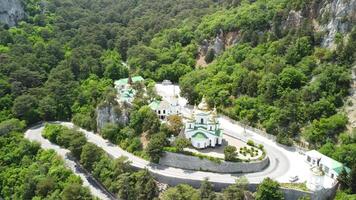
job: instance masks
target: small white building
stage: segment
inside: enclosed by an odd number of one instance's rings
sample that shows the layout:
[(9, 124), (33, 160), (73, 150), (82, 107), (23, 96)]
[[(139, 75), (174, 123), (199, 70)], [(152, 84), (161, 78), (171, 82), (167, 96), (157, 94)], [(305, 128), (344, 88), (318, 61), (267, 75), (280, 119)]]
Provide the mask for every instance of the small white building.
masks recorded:
[(349, 173), (350, 169), (346, 167), (341, 163), (333, 159), (326, 156), (315, 150), (311, 150), (311, 151), (306, 152), (306, 162), (312, 167), (319, 167), (324, 173), (327, 176), (334, 180), (337, 180), (337, 177), (341, 174), (344, 169)]
[(201, 149), (209, 147), (214, 147), (222, 144), (223, 138), (223, 133), (220, 128), (219, 123), (217, 119), (217, 113), (215, 107), (213, 111), (209, 111), (208, 106), (204, 97), (203, 97), (202, 101), (199, 105), (197, 109), (195, 106), (190, 118), (185, 125), (185, 137), (190, 140), (193, 146), (198, 149)]
[(154, 110), (161, 120), (167, 120), (168, 116), (173, 115), (179, 115), (180, 113), (179, 104), (178, 106), (177, 101), (172, 101), (172, 103), (169, 103), (169, 102), (165, 100), (160, 101), (154, 100), (156, 101), (152, 101), (149, 105), (152, 110)]

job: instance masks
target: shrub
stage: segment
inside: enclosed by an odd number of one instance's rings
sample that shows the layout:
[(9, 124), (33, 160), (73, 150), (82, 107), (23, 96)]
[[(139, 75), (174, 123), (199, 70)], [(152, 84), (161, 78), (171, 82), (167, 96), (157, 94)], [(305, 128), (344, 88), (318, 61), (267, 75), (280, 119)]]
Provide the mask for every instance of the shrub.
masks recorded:
[(251, 146), (255, 146), (255, 145), (254, 141), (250, 140), (249, 141), (248, 139), (247, 144)]
[(185, 138), (181, 137), (177, 138), (174, 142), (174, 145), (177, 149), (179, 151), (183, 151), (183, 149), (187, 147), (191, 144), (190, 141)]
[(231, 145), (227, 146), (224, 149), (224, 156), (226, 161), (232, 161), (236, 159), (237, 154), (236, 150), (237, 151), (236, 147), (234, 146), (229, 146)]
[(58, 139), (64, 130), (66, 128), (60, 125), (54, 124), (48, 124), (48, 122), (45, 126), (45, 127), (42, 134), (44, 138), (45, 138), (52, 142), (53, 143), (58, 143)]
[(11, 119), (4, 121), (0, 123), (0, 135), (4, 135), (9, 133), (12, 132), (19, 132), (23, 130), (26, 126), (25, 122), (17, 119)]

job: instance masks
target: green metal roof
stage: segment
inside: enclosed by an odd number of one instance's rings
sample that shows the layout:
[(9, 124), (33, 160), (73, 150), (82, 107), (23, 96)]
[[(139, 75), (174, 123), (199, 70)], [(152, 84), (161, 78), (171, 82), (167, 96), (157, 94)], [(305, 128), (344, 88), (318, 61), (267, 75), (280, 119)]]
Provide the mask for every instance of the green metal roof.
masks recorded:
[[(199, 131), (202, 133), (206, 135), (207, 134), (215, 135), (216, 136), (220, 137), (222, 133), (222, 130), (220, 129), (215, 130), (211, 131), (204, 129), (199, 129)], [(198, 130), (198, 127), (197, 129), (196, 127), (193, 129), (187, 130), (187, 132), (192, 132)]]
[(196, 133), (191, 137), (197, 140), (204, 140), (208, 138), (205, 134), (201, 132), (198, 132)]
[[(124, 78), (122, 79), (116, 80), (114, 84), (117, 85), (126, 85), (128, 82), (128, 78)], [(133, 77), (132, 78), (132, 82), (134, 83), (144, 81), (143, 77), (139, 76), (135, 76)]]
[(149, 105), (149, 107), (153, 110), (155, 110), (159, 107), (160, 103), (159, 101), (155, 100), (156, 101), (152, 101)]
[(134, 89), (129, 89), (122, 91), (120, 95), (119, 96), (120, 100), (124, 101), (128, 101), (134, 97), (136, 92)]

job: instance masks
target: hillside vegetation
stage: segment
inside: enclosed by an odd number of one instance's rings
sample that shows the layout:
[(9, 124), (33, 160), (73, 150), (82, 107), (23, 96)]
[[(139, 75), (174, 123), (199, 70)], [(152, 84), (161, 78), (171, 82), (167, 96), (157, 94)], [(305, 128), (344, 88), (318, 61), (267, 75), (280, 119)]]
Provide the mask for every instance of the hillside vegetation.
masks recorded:
[[(219, 0), (181, 0), (101, 0), (95, 1), (73, 0), (32, 0), (23, 2), (27, 16), (16, 27), (0, 26), (0, 123), (0, 135), (8, 134), (10, 127), (16, 127), (16, 119), (23, 120), (29, 126), (41, 120), (71, 120), (76, 124), (88, 129), (96, 130), (96, 108), (100, 103), (113, 101), (115, 93), (112, 88), (113, 81), (135, 73), (147, 79), (146, 86), (168, 78), (181, 86), (182, 95), (195, 105), (205, 95), (210, 106), (217, 106), (219, 111), (231, 118), (261, 129), (277, 137), (278, 142), (288, 145), (295, 143), (317, 149), (352, 168), (356, 161), (356, 146), (355, 131), (346, 130), (348, 120), (342, 109), (347, 104), (345, 100), (349, 93), (351, 80), (350, 71), (355, 62), (356, 42), (356, 32), (354, 18), (346, 15), (341, 21), (346, 28), (331, 38), (335, 45), (325, 46), (325, 39), (330, 35), (322, 28), (336, 16), (321, 12), (323, 5), (334, 1), (314, 0), (310, 1), (304, 0), (291, 1), (285, 0)], [(142, 130), (136, 130), (143, 117), (138, 107), (147, 103), (147, 99), (137, 98), (132, 116), (136, 119), (130, 125), (130, 129), (116, 130), (128, 136), (135, 128), (135, 147)], [(198, 67), (196, 61), (202, 57), (208, 66)], [(345, 188), (354, 188), (348, 178), (344, 183)], [(127, 144), (127, 138), (114, 138), (123, 144)], [(157, 135), (158, 127), (150, 128), (156, 132), (150, 134)], [(9, 162), (5, 166), (11, 166), (18, 161)], [(124, 60), (129, 64), (130, 70), (124, 64)], [(27, 163), (37, 163), (36, 158)], [(152, 119), (154, 125), (158, 120)]]

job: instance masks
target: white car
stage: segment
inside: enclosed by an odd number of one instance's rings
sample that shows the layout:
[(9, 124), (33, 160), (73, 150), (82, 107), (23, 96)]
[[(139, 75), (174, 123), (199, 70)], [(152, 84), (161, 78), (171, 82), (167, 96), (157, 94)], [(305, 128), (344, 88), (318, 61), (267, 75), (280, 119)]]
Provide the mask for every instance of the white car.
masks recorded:
[(290, 182), (294, 182), (298, 180), (300, 178), (297, 176), (290, 176), (289, 179)]

